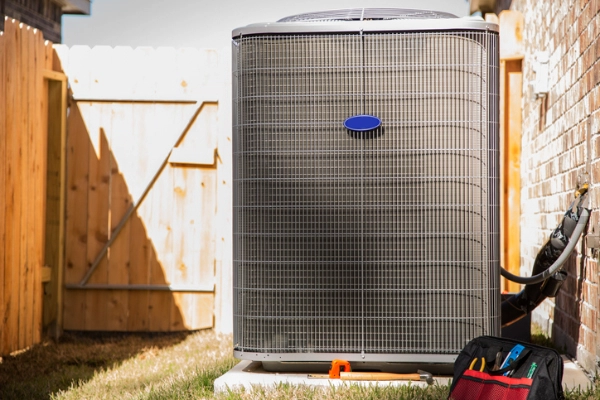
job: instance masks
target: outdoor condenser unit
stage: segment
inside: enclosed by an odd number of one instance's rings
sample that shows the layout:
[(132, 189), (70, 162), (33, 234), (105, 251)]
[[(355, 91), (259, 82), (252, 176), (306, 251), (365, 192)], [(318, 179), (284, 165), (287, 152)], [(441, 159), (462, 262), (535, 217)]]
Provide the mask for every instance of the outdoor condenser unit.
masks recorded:
[(497, 25), (472, 18), (458, 18), (446, 13), (396, 9), (354, 9), (298, 15), (272, 23), (250, 25), (233, 31), (233, 87), (234, 355), (240, 359), (260, 360), (270, 368), (290, 362), (329, 362), (335, 358), (368, 363), (452, 363), (467, 341), (482, 334), (500, 335), (498, 92), (499, 45)]

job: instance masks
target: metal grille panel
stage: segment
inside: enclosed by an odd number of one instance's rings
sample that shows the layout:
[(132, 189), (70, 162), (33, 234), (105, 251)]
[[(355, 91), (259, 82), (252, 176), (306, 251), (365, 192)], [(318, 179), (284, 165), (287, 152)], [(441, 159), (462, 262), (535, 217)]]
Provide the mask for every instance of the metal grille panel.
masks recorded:
[(445, 18), (457, 18), (454, 15), (442, 12), (426, 10), (389, 8), (355, 8), (351, 9), (346, 9), (307, 13), (292, 16), (281, 19), (277, 22), (313, 22), (336, 21), (351, 21), (374, 20), (395, 20), (418, 19), (428, 19), (426, 20)]
[[(234, 337), (235, 349), (257, 359), (263, 354), (282, 354), (281, 360), (310, 359), (310, 353), (390, 354), (455, 354), (474, 336), (499, 333), (498, 176), (498, 36), (489, 32), (425, 32), (409, 33), (339, 34), (248, 36), (234, 41)], [(341, 124), (347, 117), (360, 114), (376, 115), (383, 125), (369, 134), (352, 134)]]

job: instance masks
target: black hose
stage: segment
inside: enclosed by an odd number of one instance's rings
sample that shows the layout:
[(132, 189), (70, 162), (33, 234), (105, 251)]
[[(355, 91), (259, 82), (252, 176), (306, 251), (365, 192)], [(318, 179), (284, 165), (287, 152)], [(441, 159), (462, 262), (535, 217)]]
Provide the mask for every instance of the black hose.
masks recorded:
[(544, 280), (538, 280), (534, 283), (528, 283), (523, 290), (502, 302), (501, 307), (501, 323), (502, 327), (510, 325), (527, 315), (548, 297), (556, 296), (567, 276), (566, 272), (560, 270), (563, 263), (568, 257), (574, 248), (589, 217), (589, 211), (584, 207), (586, 194), (584, 193), (572, 203), (558, 226), (551, 234), (549, 239), (538, 253), (534, 262), (532, 273), (533, 277), (540, 276), (545, 276)]
[(589, 217), (589, 210), (584, 209), (581, 214), (578, 222), (576, 223), (574, 231), (569, 237), (568, 243), (565, 248), (561, 251), (561, 255), (546, 269), (539, 273), (535, 273), (530, 277), (523, 277), (512, 274), (501, 267), (501, 275), (511, 281), (523, 284), (530, 284), (541, 283), (548, 279), (561, 269), (562, 266), (572, 252), (585, 228)]

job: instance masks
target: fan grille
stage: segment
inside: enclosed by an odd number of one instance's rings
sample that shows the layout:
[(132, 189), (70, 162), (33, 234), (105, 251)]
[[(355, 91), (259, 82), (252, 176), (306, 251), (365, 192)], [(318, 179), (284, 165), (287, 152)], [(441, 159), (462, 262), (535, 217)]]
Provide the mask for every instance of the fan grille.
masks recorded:
[[(234, 45), (234, 340), (236, 351), (258, 354), (305, 354), (327, 353), (412, 354), (455, 354), (474, 336), (499, 333), (498, 84), (498, 34), (487, 32), (428, 32), (414, 33), (244, 36)], [(381, 129), (362, 135), (350, 134), (342, 124), (347, 117), (360, 114), (376, 115), (383, 121)]]
[(287, 17), (280, 20), (277, 22), (316, 22), (339, 21), (386, 20), (426, 19), (457, 18), (455, 15), (448, 13), (426, 10), (403, 9), (393, 8), (355, 8), (351, 9), (347, 9), (305, 13)]

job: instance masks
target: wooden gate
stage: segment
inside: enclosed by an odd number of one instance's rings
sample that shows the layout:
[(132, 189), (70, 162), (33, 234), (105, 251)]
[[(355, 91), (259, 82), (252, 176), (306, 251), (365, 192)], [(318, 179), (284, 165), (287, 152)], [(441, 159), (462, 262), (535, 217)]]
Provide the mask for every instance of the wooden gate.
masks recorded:
[(66, 261), (65, 271), (64, 330), (171, 331), (213, 327), (219, 210), (217, 202), (219, 154), (218, 139), (220, 106), (218, 98), (223, 86), (216, 52), (210, 51), (116, 47), (60, 47), (56, 49), (69, 80), (71, 93), (67, 130)]

